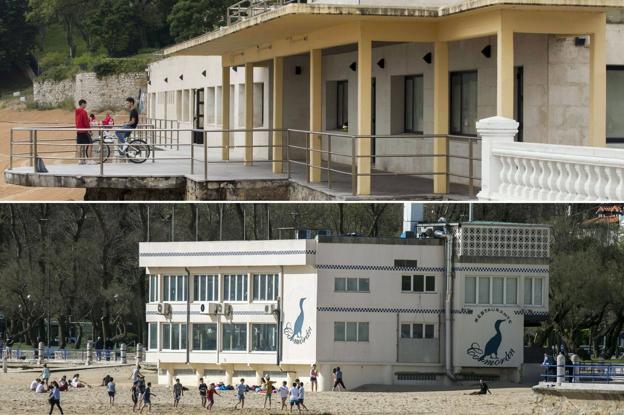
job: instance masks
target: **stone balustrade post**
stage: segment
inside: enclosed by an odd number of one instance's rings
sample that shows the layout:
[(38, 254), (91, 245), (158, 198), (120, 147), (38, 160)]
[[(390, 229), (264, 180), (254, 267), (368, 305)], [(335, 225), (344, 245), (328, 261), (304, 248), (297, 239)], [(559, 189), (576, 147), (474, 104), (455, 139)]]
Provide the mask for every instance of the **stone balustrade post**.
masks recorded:
[(93, 343), (92, 341), (88, 341), (86, 347), (86, 354), (85, 365), (88, 366), (92, 365), (93, 361)]
[(135, 358), (136, 360), (136, 364), (138, 365), (143, 362), (143, 346), (141, 343), (137, 343), (136, 348), (136, 354)]
[(40, 366), (41, 365), (44, 363), (44, 355), (45, 345), (43, 342), (39, 342), (38, 345), (38, 351), (37, 362)]
[(519, 123), (512, 119), (498, 116), (484, 119), (477, 122), (476, 127), (478, 134), (482, 139), (481, 164), (482, 168), (481, 175), (481, 190), (477, 196), (481, 200), (491, 200), (491, 192), (496, 192), (499, 184), (499, 175), (500, 167), (496, 165), (492, 153), (492, 148), (495, 142), (513, 142), (518, 131)]
[(126, 364), (127, 362), (127, 347), (125, 343), (121, 343), (120, 348), (120, 356), (121, 364)]
[(556, 383), (558, 386), (565, 382), (565, 358), (564, 354), (560, 352), (558, 356), (557, 357), (557, 372)]

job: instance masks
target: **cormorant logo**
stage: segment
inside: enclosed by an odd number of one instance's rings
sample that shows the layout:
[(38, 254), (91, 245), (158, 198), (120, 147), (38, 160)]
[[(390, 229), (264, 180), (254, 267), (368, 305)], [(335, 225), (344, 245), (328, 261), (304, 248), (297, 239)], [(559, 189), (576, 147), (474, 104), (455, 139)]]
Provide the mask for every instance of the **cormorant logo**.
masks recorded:
[(295, 344), (302, 344), (306, 342), (311, 335), (312, 329), (309, 325), (305, 331), (303, 331), (304, 322), (305, 318), (303, 306), (304, 302), (307, 299), (305, 297), (299, 299), (299, 306), (300, 312), (293, 325), (289, 322), (285, 324), (284, 331), (285, 336), (288, 340)]
[(495, 309), (487, 309), (482, 311), (475, 320), (476, 323), (486, 314), (489, 312), (497, 312), (506, 318), (498, 319), (494, 322), (494, 334), (485, 344), (483, 350), (478, 342), (473, 342), (466, 352), (470, 356), (474, 359), (488, 366), (499, 366), (510, 360), (515, 355), (515, 350), (511, 348), (503, 353), (500, 352), (500, 348), (503, 340), (503, 333), (501, 330), (501, 325), (507, 321), (511, 325), (511, 320), (507, 313), (497, 308)]

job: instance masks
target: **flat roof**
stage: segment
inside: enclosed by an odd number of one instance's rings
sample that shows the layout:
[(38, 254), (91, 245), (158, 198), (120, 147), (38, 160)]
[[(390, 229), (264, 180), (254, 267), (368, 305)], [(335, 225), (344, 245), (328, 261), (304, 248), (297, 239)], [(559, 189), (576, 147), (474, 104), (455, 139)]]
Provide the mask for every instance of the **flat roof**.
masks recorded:
[[(465, 0), (454, 4), (438, 7), (424, 6), (400, 7), (339, 5), (331, 4), (303, 4), (295, 3), (284, 5), (219, 29), (171, 46), (164, 49), (164, 56), (179, 54), (219, 55), (276, 39), (287, 36), (295, 36), (334, 25), (356, 21), (403, 17), (429, 19), (443, 17), (474, 10), (496, 6), (554, 7), (569, 8), (586, 8), (603, 9), (624, 7), (622, 0)], [(209, 43), (210, 47), (205, 46)]]

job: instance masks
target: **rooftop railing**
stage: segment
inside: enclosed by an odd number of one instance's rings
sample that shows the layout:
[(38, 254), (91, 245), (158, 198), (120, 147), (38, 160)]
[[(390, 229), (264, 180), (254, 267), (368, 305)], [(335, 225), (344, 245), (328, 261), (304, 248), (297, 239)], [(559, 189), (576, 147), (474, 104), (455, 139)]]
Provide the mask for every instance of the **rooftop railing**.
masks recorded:
[(227, 26), (264, 13), (271, 10), (281, 7), (287, 4), (296, 3), (307, 3), (307, 0), (242, 0), (227, 8)]

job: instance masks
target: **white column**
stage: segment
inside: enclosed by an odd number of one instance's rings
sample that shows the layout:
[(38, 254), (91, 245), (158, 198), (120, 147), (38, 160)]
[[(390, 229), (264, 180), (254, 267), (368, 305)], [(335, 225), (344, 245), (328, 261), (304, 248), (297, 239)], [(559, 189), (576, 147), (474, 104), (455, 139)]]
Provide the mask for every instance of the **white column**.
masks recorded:
[(500, 169), (494, 165), (492, 155), (492, 147), (495, 142), (514, 142), (514, 138), (518, 131), (519, 123), (512, 119), (497, 116), (477, 121), (477, 131), (482, 140), (482, 154), (481, 159), (482, 170), (481, 174), (482, 182), (481, 191), (477, 197), (482, 200), (489, 200), (491, 192), (497, 190), (499, 178), (498, 175)]

